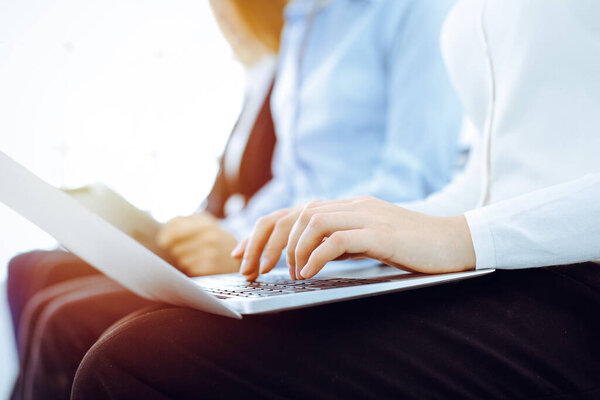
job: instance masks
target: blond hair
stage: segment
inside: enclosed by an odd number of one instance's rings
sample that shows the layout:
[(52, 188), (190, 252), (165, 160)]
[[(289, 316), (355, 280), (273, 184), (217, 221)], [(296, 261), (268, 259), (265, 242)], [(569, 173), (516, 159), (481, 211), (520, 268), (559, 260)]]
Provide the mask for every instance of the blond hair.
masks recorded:
[(277, 53), (279, 48), (281, 31), (284, 24), (283, 11), (289, 0), (211, 0), (210, 2), (220, 27), (233, 49), (235, 54), (244, 64), (249, 65), (270, 53)]
[(279, 48), (281, 31), (284, 24), (283, 9), (289, 0), (230, 0), (238, 12), (243, 22), (256, 39), (260, 41), (263, 45), (273, 52), (277, 52)]

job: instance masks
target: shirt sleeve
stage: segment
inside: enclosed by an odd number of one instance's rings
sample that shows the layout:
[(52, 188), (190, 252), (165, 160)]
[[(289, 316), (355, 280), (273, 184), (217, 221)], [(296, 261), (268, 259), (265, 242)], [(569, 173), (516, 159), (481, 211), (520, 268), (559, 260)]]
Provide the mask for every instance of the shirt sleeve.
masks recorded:
[(389, 201), (411, 201), (441, 189), (450, 181), (454, 164), (458, 153), (458, 140), (462, 111), (446, 72), (440, 48), (440, 28), (452, 2), (440, 1), (413, 1), (409, 7), (402, 8), (403, 15), (383, 19), (392, 22), (384, 46), (384, 69), (388, 80), (387, 109), (385, 140), (379, 160), (370, 179), (355, 186), (340, 194), (340, 199), (362, 195), (370, 195)]
[(570, 182), (533, 192), (465, 213), (475, 249), (477, 269), (490, 268), (512, 269), (569, 264), (600, 259), (600, 174), (592, 174)]
[[(398, 204), (403, 207), (415, 211), (434, 216), (454, 216), (462, 214), (477, 207), (481, 193), (481, 182), (483, 149), (481, 140), (476, 134), (477, 141), (473, 143), (466, 166), (448, 185), (438, 192), (434, 193), (422, 200)], [(466, 119), (463, 125), (463, 130), (468, 130), (475, 129), (473, 125)]]

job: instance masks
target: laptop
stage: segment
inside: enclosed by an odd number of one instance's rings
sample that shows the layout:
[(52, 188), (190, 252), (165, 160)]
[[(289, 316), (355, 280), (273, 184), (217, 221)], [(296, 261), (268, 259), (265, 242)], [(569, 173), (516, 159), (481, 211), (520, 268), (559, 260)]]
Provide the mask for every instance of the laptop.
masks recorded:
[(48, 184), (0, 151), (0, 201), (51, 235), (64, 247), (85, 261), (138, 295), (153, 300), (196, 309), (233, 318), (240, 318), (244, 315), (274, 312), (323, 304), (446, 283), (488, 274), (494, 270), (481, 270), (438, 275), (430, 275), (406, 273), (391, 267), (355, 263), (356, 267), (328, 265), (316, 278), (293, 282), (287, 274), (287, 270), (275, 270), (268, 274), (260, 276), (256, 282), (249, 283), (239, 274), (228, 274), (194, 278), (188, 277), (132, 237), (68, 194)]

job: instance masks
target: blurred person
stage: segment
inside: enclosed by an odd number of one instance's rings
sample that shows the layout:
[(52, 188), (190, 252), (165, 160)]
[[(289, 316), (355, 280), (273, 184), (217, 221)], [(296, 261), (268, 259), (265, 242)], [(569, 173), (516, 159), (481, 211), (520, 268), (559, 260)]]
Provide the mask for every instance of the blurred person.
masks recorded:
[(245, 206), (253, 195), (272, 177), (270, 165), (275, 141), (271, 107), (270, 103), (281, 31), (284, 23), (283, 10), (288, 0), (246, 2), (242, 0), (211, 0), (210, 3), (220, 28), (237, 57), (246, 68), (246, 90), (243, 110), (229, 139), (224, 154), (221, 158), (219, 171), (214, 185), (200, 211), (190, 216), (175, 218), (167, 223), (157, 237), (157, 244), (167, 251), (178, 268), (190, 276), (238, 271), (240, 263), (227, 256), (237, 242), (233, 234), (222, 228), (219, 219), (225, 218), (227, 213)]
[[(498, 271), (478, 278), (401, 293), (236, 320), (180, 307), (156, 306), (141, 310), (115, 324), (89, 351), (78, 368), (71, 399), (127, 399), (141, 395), (149, 399), (212, 397), (237, 398), (332, 398), (591, 399), (600, 398), (600, 324), (596, 315), (600, 306), (600, 266), (589, 261), (600, 260), (600, 165), (598, 159), (600, 116), (600, 3), (590, 0), (576, 2), (537, 0), (460, 0), (449, 15), (443, 33), (446, 63), (471, 125), (481, 138), (464, 173), (443, 190), (420, 202), (395, 204), (369, 197), (314, 202), (294, 208), (277, 211), (261, 219), (247, 241), (243, 241), (233, 254), (244, 259), (242, 271), (250, 277), (269, 272), (285, 246), (292, 279), (306, 279), (315, 276), (328, 262), (342, 256), (366, 256), (401, 269), (432, 274), (494, 267)], [(261, 254), (269, 261), (260, 265)]]
[[(276, 66), (276, 54), (283, 22), (283, 10), (286, 0), (259, 0), (246, 4), (240, 1), (227, 1), (215, 0), (211, 2), (217, 21), (235, 56), (245, 66), (247, 82), (244, 107), (229, 139), (225, 152), (221, 158), (219, 173), (205, 203), (206, 212), (201, 214), (208, 221), (207, 213), (212, 213), (217, 218), (223, 218), (228, 199), (237, 195), (247, 200), (271, 178), (270, 161), (275, 141), (274, 129), (270, 107), (271, 88)], [(20, 362), (19, 375), (13, 391), (12, 399), (27, 398), (31, 396), (24, 379), (25, 374), (32, 369), (29, 362), (46, 344), (36, 336), (39, 330), (51, 323), (48, 317), (56, 304), (81, 300), (103, 303), (103, 309), (87, 321), (91, 326), (90, 331), (100, 333), (110, 322), (129, 312), (148, 304), (147, 300), (132, 295), (72, 254), (61, 250), (51, 251), (35, 251), (19, 255), (10, 261), (7, 288), (10, 308)], [(35, 395), (44, 398), (68, 398), (69, 387), (64, 378), (48, 372), (44, 377), (45, 386)], [(214, 230), (227, 241), (230, 236), (220, 230)], [(51, 361), (45, 363), (46, 370), (52, 371)], [(237, 268), (238, 262), (229, 263)], [(86, 351), (88, 345), (78, 351)], [(171, 257), (168, 262), (175, 263)], [(74, 371), (76, 364), (70, 367)]]
[[(229, 254), (239, 238), (248, 234), (259, 217), (282, 207), (291, 206), (319, 197), (325, 199), (361, 194), (372, 194), (394, 201), (418, 199), (444, 186), (451, 177), (456, 154), (459, 108), (448, 82), (439, 51), (438, 30), (451, 2), (428, 1), (376, 2), (339, 0), (328, 2), (298, 0), (288, 6), (271, 105), (277, 140), (272, 167), (272, 179), (254, 195), (242, 196), (248, 204), (242, 210), (228, 213), (224, 201), (219, 212), (227, 218), (221, 221), (203, 212), (187, 217), (179, 217), (168, 223), (157, 239), (176, 260), (178, 267), (190, 275), (230, 272), (239, 268), (239, 261), (230, 259)], [(65, 396), (79, 360), (106, 327), (117, 319), (140, 307), (140, 299), (105, 278), (101, 283), (89, 281), (77, 288), (77, 282), (66, 282), (68, 295), (54, 293), (30, 306), (33, 322), (23, 334), (21, 371), (13, 398), (60, 398)], [(229, 7), (214, 1), (215, 13), (252, 8), (252, 2), (230, 2), (242, 8)], [(227, 176), (227, 152), (220, 171)], [(238, 35), (225, 33), (232, 43), (239, 39)], [(227, 147), (235, 147), (235, 132)], [(245, 123), (243, 113), (236, 130)], [(222, 22), (224, 32), (229, 26)]]
[(240, 263), (228, 257), (236, 242), (248, 234), (259, 217), (281, 208), (293, 206), (316, 198), (327, 199), (369, 194), (393, 201), (419, 199), (443, 187), (451, 177), (457, 154), (457, 137), (460, 109), (449, 85), (439, 51), (438, 29), (452, 1), (418, 3), (383, 1), (378, 6), (368, 1), (350, 2), (346, 0), (327, 1), (298, 0), (287, 6), (276, 79), (271, 102), (277, 140), (272, 167), (273, 178), (248, 201), (245, 208), (237, 212), (228, 212), (222, 222), (205, 213), (176, 218), (167, 223), (157, 242), (170, 252), (180, 268), (190, 276), (237, 271)]
[[(211, 0), (216, 19), (237, 58), (245, 67), (247, 78), (245, 104), (238, 121), (231, 134), (224, 154), (221, 158), (219, 172), (204, 205), (206, 212), (197, 219), (215, 221), (208, 218), (207, 213), (223, 219), (227, 202), (237, 194), (246, 201), (271, 178), (270, 161), (275, 141), (273, 124), (270, 107), (271, 88), (276, 66), (276, 54), (283, 22), (283, 8), (288, 0), (259, 0), (248, 3), (232, 0)], [(42, 289), (67, 280), (95, 274), (96, 270), (86, 265), (73, 255), (62, 251), (35, 251), (15, 257), (9, 266), (8, 287), (12, 318), (16, 336), (23, 310), (29, 299)], [(223, 234), (225, 243), (232, 237), (219, 229), (215, 234)], [(143, 243), (153, 248), (155, 244)], [(176, 263), (171, 257), (168, 262)], [(157, 252), (164, 256), (164, 252)]]

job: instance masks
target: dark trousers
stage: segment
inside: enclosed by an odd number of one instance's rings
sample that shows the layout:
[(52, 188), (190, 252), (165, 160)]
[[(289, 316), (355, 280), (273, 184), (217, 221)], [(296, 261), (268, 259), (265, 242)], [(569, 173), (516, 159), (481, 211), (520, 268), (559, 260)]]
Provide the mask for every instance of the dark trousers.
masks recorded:
[(136, 296), (101, 274), (72, 254), (61, 251), (36, 251), (17, 256), (10, 262), (7, 288), (19, 356), (19, 372), (10, 399), (69, 399), (72, 381), (81, 359), (109, 325), (134, 311), (154, 303)]
[(46, 288), (72, 279), (100, 274), (95, 269), (88, 265), (72, 254), (64, 251), (44, 251), (40, 250), (21, 254), (13, 258), (8, 265), (7, 293), (15, 337), (18, 342), (22, 316), (29, 301)]
[(80, 363), (72, 390), (72, 399), (96, 399), (311, 398), (523, 399), (600, 399), (600, 265), (589, 264), (513, 271), (500, 271), (481, 277), (456, 283), (312, 308), (233, 320), (189, 309), (156, 306), (139, 311), (119, 321), (104, 333)]

